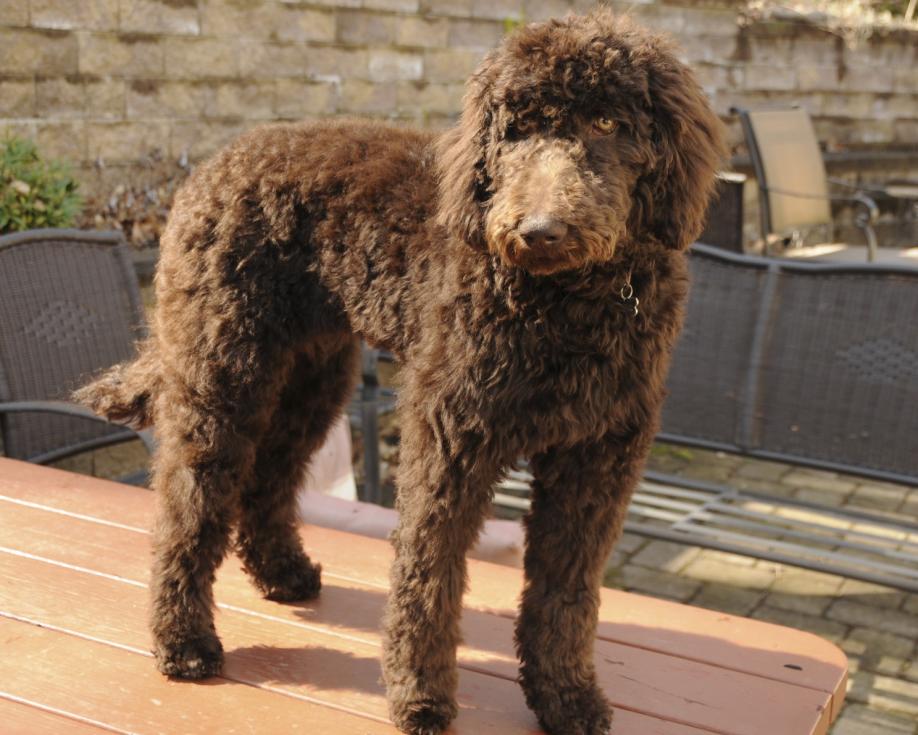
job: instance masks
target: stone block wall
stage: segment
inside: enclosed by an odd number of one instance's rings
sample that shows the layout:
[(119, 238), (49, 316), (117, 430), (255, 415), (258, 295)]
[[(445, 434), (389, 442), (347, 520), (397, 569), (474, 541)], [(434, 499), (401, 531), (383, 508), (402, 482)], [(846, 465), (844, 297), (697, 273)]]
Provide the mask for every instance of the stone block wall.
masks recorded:
[[(1, 0), (0, 5), (0, 128), (35, 138), (45, 153), (75, 161), (94, 182), (123, 176), (152, 155), (162, 158), (202, 157), (247, 127), (266, 121), (344, 114), (367, 115), (436, 128), (456, 117), (465, 80), (487, 50), (518, 23), (591, 7), (589, 0)], [(800, 22), (755, 22), (743, 17), (741, 1), (721, 0), (700, 3), (647, 0), (614, 6), (629, 12), (646, 25), (674, 35), (720, 113), (729, 121), (730, 105), (763, 106), (802, 103), (814, 116), (819, 136), (830, 149), (916, 149), (918, 143), (918, 31), (879, 31), (852, 49), (836, 35)], [(737, 125), (731, 124), (734, 143), (741, 141)]]

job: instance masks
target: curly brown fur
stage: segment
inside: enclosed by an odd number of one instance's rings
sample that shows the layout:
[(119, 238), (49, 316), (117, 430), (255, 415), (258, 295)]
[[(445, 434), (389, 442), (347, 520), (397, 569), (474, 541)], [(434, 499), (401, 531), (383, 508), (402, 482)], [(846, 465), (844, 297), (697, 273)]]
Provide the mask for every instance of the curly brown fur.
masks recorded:
[[(460, 605), (466, 579), (465, 556), (488, 510), (492, 484), (517, 457), (529, 457), (535, 478), (532, 510), (527, 519), (526, 581), (516, 635), (523, 689), (541, 724), (552, 734), (591, 735), (607, 732), (612, 713), (596, 682), (592, 656), (600, 577), (655, 430), (670, 350), (681, 322), (687, 280), (683, 251), (698, 233), (722, 147), (720, 126), (691, 74), (661, 39), (601, 12), (529, 26), (508, 37), (470, 80), (460, 124), (440, 136), (355, 121), (267, 126), (251, 132), (198, 169), (179, 193), (162, 242), (153, 336), (135, 365), (120, 367), (81, 393), (92, 406), (109, 416), (155, 421), (159, 442), (153, 482), (161, 497), (153, 581), (153, 629), (158, 666), (167, 674), (196, 679), (219, 671), (222, 653), (212, 620), (214, 572), (233, 540), (254, 582), (267, 597), (283, 600), (310, 598), (319, 590), (319, 568), (304, 554), (294, 529), (293, 494), (304, 465), (346, 403), (355, 375), (357, 336), (393, 351), (404, 362), (400, 404), (402, 441), (395, 550), (383, 662), (392, 718), (405, 733), (442, 733), (454, 716)], [(629, 281), (641, 303), (636, 315), (623, 305), (620, 291)]]
[(74, 392), (73, 397), (76, 401), (85, 405), (99, 415), (103, 415), (113, 421), (129, 425), (136, 429), (148, 428), (152, 423), (152, 396), (158, 391), (160, 368), (155, 345), (151, 340), (140, 345), (138, 358), (130, 363), (123, 363), (113, 366), (91, 383)]

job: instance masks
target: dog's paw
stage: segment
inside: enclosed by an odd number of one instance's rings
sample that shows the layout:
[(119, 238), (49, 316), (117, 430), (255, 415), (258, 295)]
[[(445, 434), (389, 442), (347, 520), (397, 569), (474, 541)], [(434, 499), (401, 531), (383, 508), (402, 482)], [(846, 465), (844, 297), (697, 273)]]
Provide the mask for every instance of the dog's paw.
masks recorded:
[(205, 679), (220, 673), (223, 663), (223, 649), (220, 640), (213, 634), (198, 637), (157, 644), (154, 653), (158, 670), (169, 677), (192, 680)]
[(400, 731), (409, 735), (439, 735), (445, 731), (458, 713), (458, 708), (452, 701), (427, 698), (422, 700), (394, 703), (390, 703), (390, 713), (393, 721)]
[(321, 565), (312, 563), (305, 556), (300, 559), (273, 570), (271, 575), (262, 575), (255, 582), (266, 599), (279, 602), (292, 602), (308, 600), (318, 597), (321, 587)]
[(613, 715), (613, 709), (599, 689), (594, 687), (585, 688), (555, 688), (542, 691), (538, 697), (528, 697), (531, 707), (537, 715), (540, 725), (550, 735), (606, 735), (610, 734)]

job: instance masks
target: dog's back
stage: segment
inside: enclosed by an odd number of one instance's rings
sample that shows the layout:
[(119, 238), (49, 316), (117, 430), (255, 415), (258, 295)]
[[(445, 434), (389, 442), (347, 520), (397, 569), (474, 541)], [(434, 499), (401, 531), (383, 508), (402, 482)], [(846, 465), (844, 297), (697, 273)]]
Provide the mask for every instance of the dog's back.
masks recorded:
[[(410, 292), (410, 284), (421, 281), (409, 272), (430, 269), (435, 181), (430, 134), (364, 121), (338, 121), (267, 125), (245, 134), (197, 168), (177, 194), (162, 240), (156, 283), (157, 306), (150, 339), (141, 344), (137, 361), (116, 366), (76, 393), (76, 399), (108, 418), (138, 427), (150, 426), (162, 362), (159, 352), (204, 356), (208, 345), (219, 350), (219, 337), (207, 332), (243, 304), (257, 304), (258, 318), (273, 324), (281, 339), (291, 344), (308, 337), (358, 334), (368, 341), (401, 354), (415, 329), (418, 310), (403, 303), (424, 296)], [(239, 313), (239, 319), (256, 317)]]

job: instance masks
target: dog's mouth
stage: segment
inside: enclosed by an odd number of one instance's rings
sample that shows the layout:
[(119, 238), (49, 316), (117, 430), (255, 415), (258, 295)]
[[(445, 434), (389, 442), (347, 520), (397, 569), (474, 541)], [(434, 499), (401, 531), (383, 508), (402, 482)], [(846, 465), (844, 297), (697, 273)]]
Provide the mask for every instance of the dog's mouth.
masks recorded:
[(545, 275), (573, 268), (577, 265), (572, 257), (576, 248), (571, 238), (567, 237), (562, 241), (548, 245), (540, 243), (536, 244), (529, 242), (521, 235), (515, 233), (508, 237), (500, 251), (501, 258), (507, 264), (522, 268), (536, 275)]
[[(597, 259), (596, 244), (594, 240), (599, 240), (599, 236), (589, 237), (572, 226), (567, 226), (563, 237), (546, 240), (535, 240), (525, 237), (518, 229), (507, 232), (494, 249), (505, 264), (521, 268), (535, 275), (548, 275), (578, 268)], [(602, 259), (611, 258), (616, 245), (607, 238), (601, 238), (606, 241)]]

